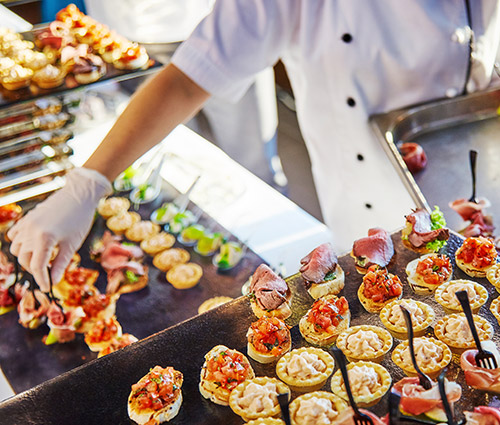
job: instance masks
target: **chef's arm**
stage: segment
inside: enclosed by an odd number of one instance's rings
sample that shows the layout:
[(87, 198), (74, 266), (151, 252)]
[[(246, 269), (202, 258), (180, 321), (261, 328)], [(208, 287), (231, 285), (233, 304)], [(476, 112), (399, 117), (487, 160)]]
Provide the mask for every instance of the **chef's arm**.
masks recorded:
[(129, 104), (120, 116), (99, 147), (83, 166), (96, 170), (112, 181), (125, 169), (138, 158), (163, 139), (178, 125), (188, 120), (201, 108), (210, 95), (174, 65), (169, 64), (145, 84), (133, 95)]

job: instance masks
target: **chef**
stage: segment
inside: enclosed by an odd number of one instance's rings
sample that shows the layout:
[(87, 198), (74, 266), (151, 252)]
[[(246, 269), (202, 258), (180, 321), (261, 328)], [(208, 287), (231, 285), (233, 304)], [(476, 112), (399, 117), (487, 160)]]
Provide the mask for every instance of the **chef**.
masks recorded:
[(500, 6), (497, 1), (443, 0), (375, 0), (371, 1), (343, 0), (218, 0), (212, 12), (177, 50), (170, 64), (139, 90), (94, 154), (83, 167), (68, 173), (66, 186), (37, 207), (11, 229), (8, 235), (13, 241), (11, 249), (23, 267), (32, 272), (42, 289), (48, 289), (47, 265), (53, 248), (58, 244), (59, 252), (50, 272), (56, 281), (60, 278), (74, 251), (78, 249), (90, 228), (94, 211), (100, 198), (111, 192), (111, 181), (137, 158), (161, 140), (180, 123), (190, 118), (211, 96), (236, 101), (245, 93), (255, 74), (281, 59), (285, 65), (294, 91), (300, 127), (310, 153), (315, 182), (325, 220), (333, 233), (337, 250), (342, 251), (351, 246), (353, 240), (366, 234), (368, 228), (377, 226), (392, 230), (403, 225), (404, 217), (414, 205), (392, 165), (370, 129), (368, 119), (370, 115), (414, 104), (484, 89), (492, 83), (495, 62), (500, 40)]

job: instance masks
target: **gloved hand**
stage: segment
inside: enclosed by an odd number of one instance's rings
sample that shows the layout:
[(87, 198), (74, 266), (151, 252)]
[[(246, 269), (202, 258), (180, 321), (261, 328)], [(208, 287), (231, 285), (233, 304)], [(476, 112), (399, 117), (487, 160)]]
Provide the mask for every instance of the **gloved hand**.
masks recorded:
[(74, 253), (80, 248), (91, 227), (98, 202), (104, 196), (111, 194), (112, 188), (106, 177), (94, 170), (83, 168), (75, 168), (66, 174), (66, 182), (65, 186), (38, 205), (10, 229), (7, 235), (12, 242), (10, 251), (18, 257), (19, 264), (33, 275), (41, 290), (46, 292), (50, 289), (47, 268), (54, 248), (58, 247), (58, 253), (52, 263), (51, 274), (54, 283), (59, 282)]

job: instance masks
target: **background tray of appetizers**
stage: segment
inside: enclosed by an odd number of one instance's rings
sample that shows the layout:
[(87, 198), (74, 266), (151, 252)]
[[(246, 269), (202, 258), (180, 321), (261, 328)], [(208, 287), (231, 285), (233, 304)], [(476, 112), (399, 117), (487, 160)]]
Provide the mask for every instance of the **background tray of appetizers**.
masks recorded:
[[(216, 345), (222, 344), (247, 354), (246, 332), (251, 323), (256, 319), (251, 310), (249, 301), (245, 296), (165, 330), (137, 343), (105, 357), (93, 361), (16, 396), (0, 404), (0, 423), (49, 424), (61, 423), (88, 424), (130, 424), (127, 413), (127, 400), (131, 386), (156, 365), (172, 366), (184, 374), (183, 401), (179, 414), (172, 420), (172, 424), (243, 424), (242, 419), (234, 414), (230, 408), (217, 405), (203, 398), (198, 389), (200, 372), (206, 353)], [(352, 316), (351, 325), (370, 324), (382, 326), (378, 314), (367, 313), (360, 304), (356, 294), (363, 277), (355, 270), (353, 259), (347, 254), (339, 258), (339, 263), (346, 273), (346, 285), (341, 294), (348, 299)], [(400, 231), (392, 234), (396, 255), (387, 269), (401, 278), (404, 288), (403, 296), (423, 301), (432, 306), (436, 313), (436, 320), (444, 315), (442, 307), (434, 301), (433, 296), (421, 296), (413, 294), (405, 278), (405, 268), (408, 262), (419, 256), (402, 245)], [(298, 321), (306, 313), (313, 301), (306, 291), (301, 276), (297, 274), (286, 279), (293, 292), (292, 315), (286, 322), (291, 327), (292, 348), (307, 346), (298, 329)], [(447, 372), (448, 379), (458, 382), (462, 387), (462, 398), (455, 405), (456, 417), (461, 418), (464, 410), (480, 405), (499, 405), (500, 401), (496, 395), (474, 390), (467, 386), (459, 365), (452, 361)], [(491, 323), (495, 330), (494, 341), (498, 344), (499, 325), (489, 310), (490, 302), (498, 295), (494, 287), (484, 279), (475, 279), (488, 289), (490, 299), (478, 312)], [(403, 371), (393, 363), (388, 352), (382, 363), (389, 371), (394, 383), (405, 376)], [(257, 376), (276, 376), (274, 363), (264, 365), (249, 359)], [(464, 239), (452, 232), (445, 250), (451, 258)], [(368, 409), (381, 416), (387, 413), (387, 394), (379, 403)], [(467, 279), (466, 275), (459, 269), (454, 267), (453, 279)], [(330, 378), (323, 388), (330, 392)], [(395, 339), (393, 348), (400, 342)], [(300, 394), (293, 392), (292, 399)]]
[[(141, 339), (195, 316), (201, 303), (210, 298), (217, 296), (240, 297), (241, 287), (253, 272), (264, 260), (250, 249), (246, 249), (245, 255), (233, 269), (221, 272), (212, 262), (212, 256), (202, 256), (191, 247), (185, 247), (176, 241), (174, 247), (184, 247), (192, 257), (190, 261), (200, 265), (204, 271), (200, 281), (195, 287), (184, 290), (175, 289), (166, 279), (166, 274), (152, 265), (152, 256), (144, 255), (144, 264), (149, 268), (149, 284), (143, 289), (134, 293), (122, 294), (117, 302), (116, 316), (123, 329), (123, 333), (130, 333)], [(97, 353), (91, 352), (83, 339), (83, 334), (77, 334), (76, 339), (68, 343), (46, 346), (42, 341), (43, 336), (47, 334), (49, 329), (45, 324), (34, 330), (25, 329), (18, 323), (19, 313), (15, 310), (0, 316), (0, 366), (15, 392), (23, 391), (90, 361), (97, 357)], [(98, 216), (87, 239), (79, 252), (81, 259), (81, 266), (99, 271), (99, 277), (96, 284), (101, 293), (105, 293), (107, 278), (106, 273), (99, 264), (90, 259), (90, 245), (102, 236), (106, 228), (103, 218)], [(137, 211), (144, 220), (149, 220), (152, 211), (165, 202), (175, 198), (179, 193), (164, 181), (161, 194), (153, 203), (141, 205)], [(199, 217), (198, 222), (214, 232), (221, 232), (228, 240), (237, 241), (237, 239), (194, 204), (189, 202), (188, 209)], [(33, 202), (25, 203), (25, 211), (33, 206)], [(9, 247), (5, 245), (1, 248), (5, 253)]]

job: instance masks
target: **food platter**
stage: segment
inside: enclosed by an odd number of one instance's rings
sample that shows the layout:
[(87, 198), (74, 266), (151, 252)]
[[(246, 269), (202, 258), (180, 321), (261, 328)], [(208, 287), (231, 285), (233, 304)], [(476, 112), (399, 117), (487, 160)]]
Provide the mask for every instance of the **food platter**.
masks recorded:
[[(151, 257), (147, 256), (144, 262), (149, 267), (149, 285), (140, 291), (122, 295), (117, 303), (116, 315), (125, 333), (130, 333), (141, 339), (195, 316), (200, 303), (212, 297), (221, 295), (235, 298), (241, 295), (241, 287), (259, 264), (265, 261), (249, 248), (239, 264), (231, 270), (220, 273), (212, 263), (212, 258), (199, 255), (191, 248), (186, 248), (191, 255), (191, 261), (201, 265), (204, 274), (197, 286), (188, 290), (177, 290), (167, 283), (165, 274), (153, 266)], [(5, 375), (15, 392), (21, 392), (95, 359), (97, 354), (90, 351), (84, 341), (82, 334), (78, 334), (75, 341), (50, 347), (43, 344), (42, 337), (48, 333), (48, 327), (44, 325), (34, 330), (25, 329), (17, 323), (18, 317), (17, 310), (0, 316), (0, 365)], [(104, 220), (98, 216), (86, 241), (80, 250), (81, 266), (100, 271), (96, 286), (101, 292), (105, 293), (106, 275), (101, 266), (90, 259), (89, 249), (93, 240), (102, 236), (105, 230)], [(152, 211), (166, 201), (173, 199), (178, 193), (173, 187), (164, 182), (161, 195), (155, 202), (141, 205), (138, 211), (143, 219), (148, 219)], [(207, 227), (223, 232), (232, 240), (238, 240), (194, 204), (190, 203), (187, 208), (200, 217), (199, 222)], [(24, 205), (28, 208), (34, 206), (32, 202)], [(175, 247), (183, 247), (177, 241)]]
[[(16, 396), (0, 404), (0, 423), (48, 424), (63, 423), (100, 424), (104, 423), (129, 424), (126, 402), (131, 386), (156, 365), (171, 366), (184, 373), (183, 395), (184, 401), (179, 413), (172, 421), (173, 424), (190, 424), (194, 423), (215, 424), (241, 424), (242, 420), (227, 407), (218, 406), (203, 398), (198, 390), (199, 376), (205, 354), (215, 345), (222, 344), (246, 353), (246, 332), (250, 324), (256, 320), (251, 311), (249, 299), (242, 297), (225, 305), (160, 332), (138, 343), (103, 358), (95, 360)], [(381, 325), (379, 315), (367, 313), (357, 299), (356, 292), (363, 277), (356, 272), (353, 260), (349, 255), (339, 257), (339, 263), (346, 273), (346, 285), (341, 294), (348, 298), (352, 316), (351, 325), (368, 324)], [(404, 247), (401, 241), (401, 232), (392, 234), (396, 255), (388, 271), (399, 275), (404, 285), (404, 295), (430, 304), (436, 312), (436, 320), (445, 315), (441, 307), (431, 296), (419, 296), (412, 294), (405, 277), (405, 265), (419, 255)], [(293, 292), (292, 316), (286, 321), (291, 327), (293, 349), (307, 345), (299, 333), (297, 323), (313, 302), (305, 290), (302, 278), (297, 274), (286, 279)], [(500, 400), (495, 395), (470, 389), (465, 383), (463, 374), (456, 363), (451, 363), (447, 376), (460, 384), (463, 391), (462, 398), (456, 405), (456, 411), (460, 417), (462, 411), (480, 405), (500, 406)], [(484, 279), (476, 279), (489, 291), (489, 300), (479, 311), (495, 328), (494, 342), (498, 344), (499, 325), (488, 309), (492, 299), (498, 297), (495, 288)], [(250, 360), (257, 376), (275, 376), (275, 364), (263, 365)], [(405, 375), (390, 359), (388, 354), (382, 364), (389, 370), (394, 383)], [(464, 240), (453, 231), (445, 250), (451, 257)], [(379, 415), (387, 414), (387, 394), (379, 403), (370, 409)], [(454, 267), (454, 279), (464, 279), (468, 277), (460, 270)], [(324, 388), (329, 391), (330, 378)]]

